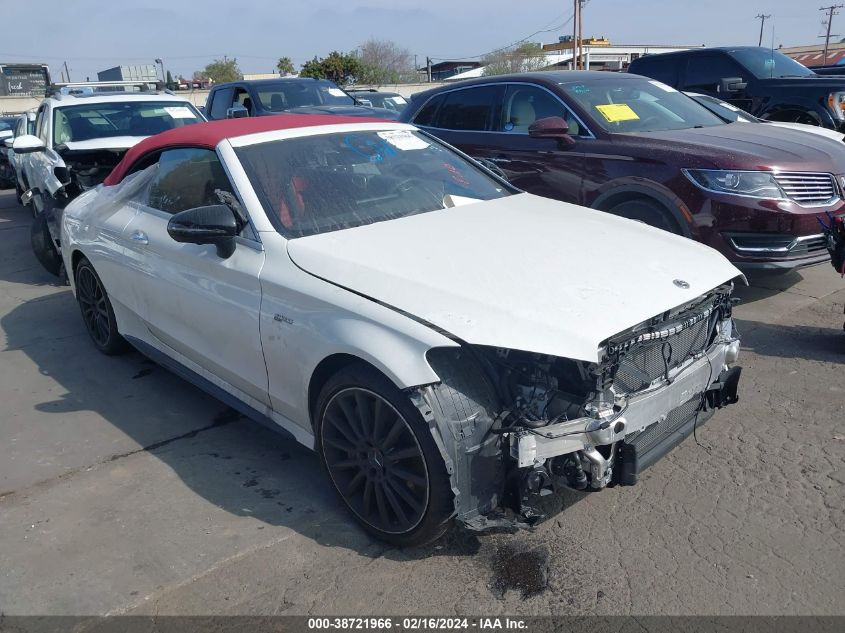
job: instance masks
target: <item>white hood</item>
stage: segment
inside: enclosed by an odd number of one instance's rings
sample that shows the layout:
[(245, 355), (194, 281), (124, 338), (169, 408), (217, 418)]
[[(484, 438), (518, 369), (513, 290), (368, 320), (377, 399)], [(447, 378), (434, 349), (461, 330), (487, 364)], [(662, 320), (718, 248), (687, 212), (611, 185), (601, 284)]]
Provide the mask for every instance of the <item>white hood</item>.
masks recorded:
[(83, 141), (72, 141), (63, 143), (70, 151), (79, 151), (98, 150), (105, 149), (109, 150), (113, 149), (122, 150), (128, 149), (148, 137), (144, 136), (122, 136), (118, 137), (108, 137), (91, 139)]
[[(527, 194), (518, 195), (288, 241), (288, 254), (298, 266), (314, 275), (414, 315), (470, 343), (521, 350), (596, 362), (599, 347), (607, 338), (688, 301), (742, 274), (721, 255), (711, 248), (639, 223), (596, 211)], [(685, 290), (672, 282), (680, 278), (690, 286)]]

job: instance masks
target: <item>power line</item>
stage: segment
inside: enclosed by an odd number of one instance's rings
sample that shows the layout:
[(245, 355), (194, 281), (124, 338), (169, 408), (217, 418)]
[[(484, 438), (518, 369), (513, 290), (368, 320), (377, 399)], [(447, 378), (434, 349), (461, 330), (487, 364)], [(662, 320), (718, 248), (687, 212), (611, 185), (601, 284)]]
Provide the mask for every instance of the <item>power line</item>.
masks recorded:
[(432, 59), (438, 60), (459, 59), (470, 59), (481, 58), (506, 49), (511, 48), (528, 40), (538, 34), (560, 30), (569, 24), (574, 19), (574, 13), (562, 23), (556, 25), (550, 28), (543, 28), (512, 43), (481, 54), (461, 56), (432, 56)]

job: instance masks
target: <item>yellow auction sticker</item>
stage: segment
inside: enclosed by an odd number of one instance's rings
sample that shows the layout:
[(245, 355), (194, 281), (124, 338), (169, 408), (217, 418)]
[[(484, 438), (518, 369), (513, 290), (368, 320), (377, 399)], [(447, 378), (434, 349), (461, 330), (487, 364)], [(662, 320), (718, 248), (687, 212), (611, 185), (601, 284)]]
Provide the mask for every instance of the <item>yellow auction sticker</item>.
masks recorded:
[(607, 121), (612, 123), (633, 120), (638, 120), (639, 116), (626, 104), (604, 104), (602, 105), (596, 105), (595, 107)]

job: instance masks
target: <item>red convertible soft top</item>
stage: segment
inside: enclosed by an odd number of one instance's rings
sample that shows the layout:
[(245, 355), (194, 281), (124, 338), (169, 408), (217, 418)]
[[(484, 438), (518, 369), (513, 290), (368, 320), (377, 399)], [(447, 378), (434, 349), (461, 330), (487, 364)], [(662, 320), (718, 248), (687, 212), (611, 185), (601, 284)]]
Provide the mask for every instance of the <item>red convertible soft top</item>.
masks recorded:
[(169, 130), (145, 139), (131, 148), (103, 182), (104, 186), (112, 186), (120, 183), (136, 162), (144, 156), (164, 149), (176, 147), (200, 147), (214, 149), (219, 142), (225, 139), (270, 131), (348, 123), (389, 122), (383, 119), (374, 118), (326, 115), (306, 115), (280, 114), (266, 117), (247, 117), (187, 125)]

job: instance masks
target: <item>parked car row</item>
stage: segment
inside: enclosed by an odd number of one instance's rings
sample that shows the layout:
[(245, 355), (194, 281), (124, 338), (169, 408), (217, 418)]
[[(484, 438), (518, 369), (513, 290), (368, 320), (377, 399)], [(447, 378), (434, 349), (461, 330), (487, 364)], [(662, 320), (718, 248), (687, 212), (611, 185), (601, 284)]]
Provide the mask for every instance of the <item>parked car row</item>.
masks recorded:
[(532, 526), (545, 516), (541, 497), (565, 488), (600, 490), (612, 484), (629, 485), (718, 410), (738, 400), (740, 339), (732, 320), (732, 284), (746, 281), (739, 267), (790, 268), (825, 261), (830, 243), (815, 217), (821, 212), (842, 213), (845, 143), (828, 136), (725, 116), (660, 81), (625, 73), (545, 72), (482, 78), (419, 93), (401, 110), (377, 110), (375, 93), (349, 95), (331, 83), (305, 78), (215, 85), (204, 108), (209, 118), (163, 94), (48, 98), (35, 115), (35, 134), (15, 137), (12, 149), (27, 162), (23, 201), (36, 207), (33, 243), (43, 263), (67, 275), (94, 346), (110, 355), (131, 345), (238, 410), (316, 450), (340, 499), (366, 530), (391, 543), (408, 546), (438, 538), (453, 520), (475, 530)]

